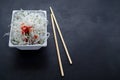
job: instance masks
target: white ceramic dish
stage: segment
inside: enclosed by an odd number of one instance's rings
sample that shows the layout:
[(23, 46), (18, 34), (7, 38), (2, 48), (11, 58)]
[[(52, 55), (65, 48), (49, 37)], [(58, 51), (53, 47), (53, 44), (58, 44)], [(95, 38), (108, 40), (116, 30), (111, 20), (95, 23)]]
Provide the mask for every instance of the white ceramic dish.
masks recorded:
[[(47, 26), (46, 24), (45, 35), (46, 38), (43, 44), (39, 44), (27, 45), (15, 45), (11, 43), (11, 34), (12, 28), (10, 30), (9, 43), (9, 47), (12, 47), (17, 48), (21, 50), (37, 50), (41, 48), (42, 47), (46, 47), (47, 45), (47, 40), (50, 35), (49, 31), (48, 33), (47, 30)], [(43, 10), (26, 10), (29, 11), (34, 11), (38, 12), (43, 13), (46, 19), (47, 19), (47, 12)], [(12, 15), (12, 17), (11, 22), (12, 22), (14, 17), (13, 17), (15, 13), (16, 12), (21, 10), (13, 10)], [(12, 27), (12, 25), (10, 26)]]

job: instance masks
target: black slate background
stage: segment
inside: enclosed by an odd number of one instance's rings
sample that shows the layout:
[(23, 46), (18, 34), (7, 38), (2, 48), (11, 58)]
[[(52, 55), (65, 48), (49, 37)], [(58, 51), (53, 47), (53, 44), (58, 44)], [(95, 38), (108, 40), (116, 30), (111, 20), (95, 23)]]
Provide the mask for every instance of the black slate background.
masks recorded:
[[(67, 80), (119, 80), (120, 78), (120, 1), (118, 0), (0, 0), (0, 55), (0, 80), (62, 80), (60, 79)], [(8, 37), (2, 38), (3, 34), (10, 31), (8, 26), (10, 23), (11, 18), (12, 10), (17, 9), (40, 9), (47, 10), (48, 14), (48, 18), (49, 22), (48, 26), (48, 30), (51, 34), (51, 35), (48, 41), (48, 46), (37, 51), (21, 51), (14, 48), (9, 48), (8, 45)], [(50, 15), (49, 6), (52, 6), (56, 15), (66, 43), (68, 47), (71, 57), (73, 61), (73, 65), (71, 66), (68, 61), (66, 56), (62, 45), (60, 39), (58, 40), (60, 48), (63, 65), (65, 76), (64, 78), (61, 78), (59, 69), (55, 47), (52, 30), (50, 18)]]

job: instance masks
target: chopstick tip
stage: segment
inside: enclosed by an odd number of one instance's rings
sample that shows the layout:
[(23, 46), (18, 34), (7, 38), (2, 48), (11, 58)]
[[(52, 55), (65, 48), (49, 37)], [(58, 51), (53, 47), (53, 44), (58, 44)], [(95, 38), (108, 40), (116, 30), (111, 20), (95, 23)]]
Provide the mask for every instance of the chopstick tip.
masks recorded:
[(60, 75), (63, 77), (64, 77), (64, 74)]
[(49, 7), (51, 11), (52, 9), (51, 5), (50, 7)]
[(70, 62), (70, 66), (71, 65), (74, 63)]

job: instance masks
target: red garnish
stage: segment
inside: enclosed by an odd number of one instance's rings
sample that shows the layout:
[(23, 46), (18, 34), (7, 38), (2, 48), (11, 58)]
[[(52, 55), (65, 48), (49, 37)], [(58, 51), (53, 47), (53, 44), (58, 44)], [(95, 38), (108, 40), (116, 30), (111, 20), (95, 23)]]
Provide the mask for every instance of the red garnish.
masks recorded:
[(31, 26), (23, 26), (21, 27), (22, 33), (23, 34), (29, 33), (28, 34), (32, 31), (31, 30), (32, 27)]
[(38, 37), (38, 35), (34, 35), (34, 38), (37, 39)]

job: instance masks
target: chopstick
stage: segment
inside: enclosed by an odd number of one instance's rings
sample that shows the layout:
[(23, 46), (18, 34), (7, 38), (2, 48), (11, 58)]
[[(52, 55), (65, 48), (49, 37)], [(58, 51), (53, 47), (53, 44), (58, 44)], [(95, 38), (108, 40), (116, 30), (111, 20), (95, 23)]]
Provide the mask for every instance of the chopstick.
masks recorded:
[(60, 69), (61, 73), (61, 76), (64, 76), (64, 73), (62, 65), (60, 53), (58, 43), (56, 33), (54, 23), (52, 14), (49, 16), (51, 16), (52, 28), (53, 28), (54, 38), (56, 47), (58, 59)]
[(64, 40), (59, 26), (54, 13), (52, 7), (50, 7), (50, 10), (54, 20), (58, 31), (62, 42), (67, 56), (70, 64), (72, 64), (72, 61), (70, 56), (66, 45)]

